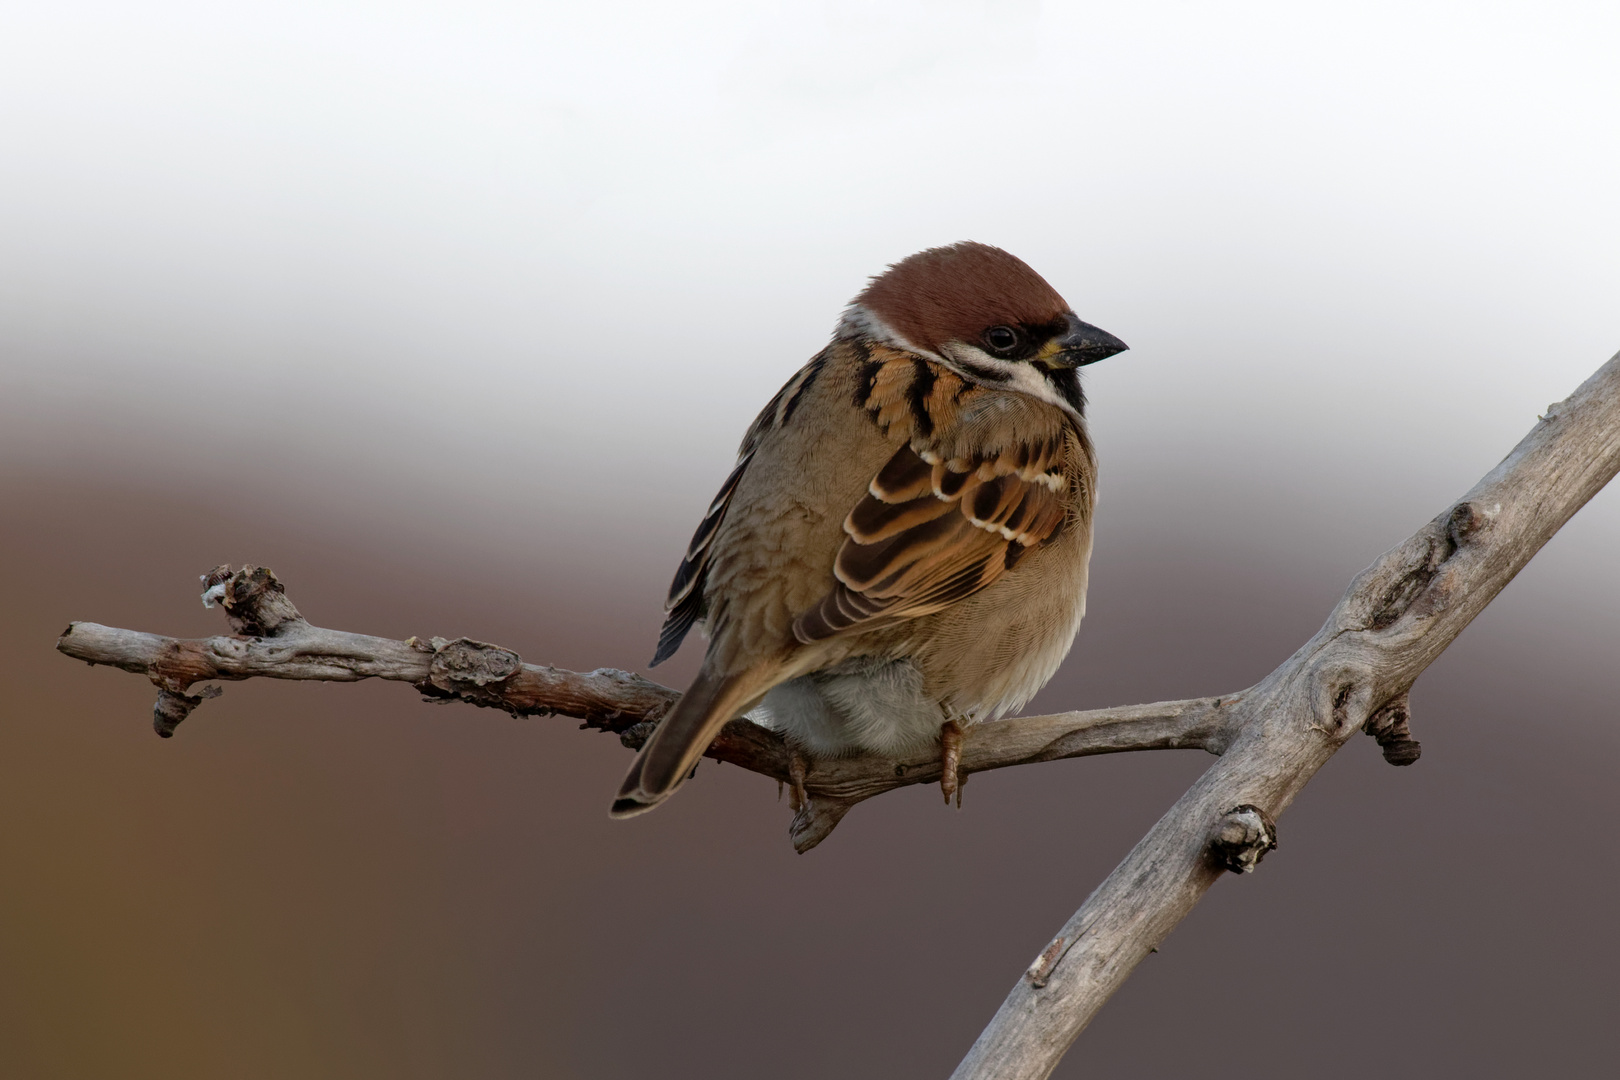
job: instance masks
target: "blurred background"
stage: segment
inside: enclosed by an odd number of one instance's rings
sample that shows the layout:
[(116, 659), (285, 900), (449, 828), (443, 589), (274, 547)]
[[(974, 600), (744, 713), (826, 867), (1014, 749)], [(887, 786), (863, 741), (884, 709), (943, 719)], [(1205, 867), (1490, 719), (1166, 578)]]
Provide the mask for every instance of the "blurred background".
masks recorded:
[[(1090, 611), (1073, 656), (1033, 708), (1045, 711), (1234, 691), (1259, 679), (1316, 629), (1353, 574), (1459, 496), (1620, 345), (1620, 9), (1604, 3), (1124, 4), (1005, 2), (92, 4), (0, 6), (0, 961), (0, 1075), (31, 1078), (944, 1077), (1052, 932), (1211, 759), (1192, 751), (1070, 761), (976, 776), (958, 813), (916, 788), (860, 806), (820, 849), (796, 857), (771, 783), (713, 762), (662, 812), (622, 824), (605, 815), (629, 755), (610, 735), (419, 700), (401, 685), (232, 684), (165, 742), (150, 731), (150, 686), (52, 653), (70, 618), (194, 637), (224, 630), (198, 602), (197, 576), (223, 560), (271, 565), (315, 623), (390, 636), (471, 634), (558, 666), (646, 668), (669, 575), (755, 410), (813, 353), (866, 277), (918, 248), (972, 237), (1015, 251), (1132, 351), (1087, 370), (1102, 489)], [(1369, 739), (1348, 745), (1280, 820), (1282, 846), (1253, 877), (1223, 879), (1082, 1036), (1058, 1076), (1609, 1076), (1613, 1067), (1620, 874), (1620, 491), (1583, 510), (1415, 687), (1416, 766), (1392, 770)], [(655, 676), (680, 686), (696, 666), (692, 646)]]

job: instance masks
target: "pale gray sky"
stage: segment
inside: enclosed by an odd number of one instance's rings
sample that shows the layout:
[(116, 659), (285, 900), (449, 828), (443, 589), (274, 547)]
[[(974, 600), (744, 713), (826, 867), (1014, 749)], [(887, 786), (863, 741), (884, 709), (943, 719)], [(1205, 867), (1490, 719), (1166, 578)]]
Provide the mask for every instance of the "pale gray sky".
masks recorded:
[(1620, 344), (1620, 9), (1611, 3), (929, 3), (153, 3), (60, 3), (0, 7), (0, 447), (16, 461), (73, 453), (106, 470), (151, 467), (130, 446), (208, 475), (245, 453), (380, 485), (410, 482), (458, 447), (508, 456), (537, 503), (587, 499), (609, 476), (632, 496), (603, 514), (696, 513), (757, 406), (824, 341), (840, 306), (872, 272), (920, 247), (971, 237), (1010, 248), (1047, 276), (1082, 314), (1134, 346), (1090, 376), (1107, 503), (1115, 485), (1234, 494), (1323, 476), (1354, 501), (1393, 484), (1425, 516), (1468, 484)]

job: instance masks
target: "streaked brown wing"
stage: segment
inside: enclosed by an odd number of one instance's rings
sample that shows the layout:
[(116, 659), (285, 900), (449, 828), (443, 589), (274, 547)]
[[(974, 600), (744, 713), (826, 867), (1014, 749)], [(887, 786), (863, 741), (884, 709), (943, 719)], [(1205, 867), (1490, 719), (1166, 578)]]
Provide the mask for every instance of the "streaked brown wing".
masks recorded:
[(751, 450), (743, 454), (715, 497), (709, 509), (697, 528), (672, 582), (666, 603), (666, 615), (654, 656), (649, 666), (656, 666), (674, 654), (702, 612), (704, 600), (704, 586), (708, 568), (711, 543), (723, 520), (733, 494), (753, 454)]
[(1066, 511), (1060, 494), (1069, 481), (1059, 469), (1061, 444), (1045, 443), (1010, 448), (975, 459), (940, 460), (937, 454), (908, 445), (897, 451), (872, 481), (869, 490), (844, 521), (845, 538), (833, 567), (838, 583), (814, 608), (795, 619), (794, 633), (805, 644), (844, 633), (863, 631), (936, 612), (992, 584), (1031, 548), (1050, 539), (1062, 528)]
[(762, 438), (770, 431), (784, 426), (828, 362), (825, 350), (797, 372), (770, 400), (745, 433), (737, 461), (696, 530), (671, 585), (665, 607), (667, 614), (651, 666), (655, 666), (674, 654), (691, 628), (704, 614), (706, 599), (705, 593), (713, 540), (721, 527), (735, 491)]
[(700, 522), (669, 588), (669, 598), (664, 603), (664, 628), (658, 632), (658, 647), (650, 667), (661, 664), (675, 654), (695, 622), (702, 617), (706, 602), (705, 592), (714, 537), (726, 520), (726, 511), (731, 505), (731, 497), (766, 433), (785, 425), (828, 363), (828, 350), (823, 350), (789, 379), (750, 424), (737, 453), (737, 462)]

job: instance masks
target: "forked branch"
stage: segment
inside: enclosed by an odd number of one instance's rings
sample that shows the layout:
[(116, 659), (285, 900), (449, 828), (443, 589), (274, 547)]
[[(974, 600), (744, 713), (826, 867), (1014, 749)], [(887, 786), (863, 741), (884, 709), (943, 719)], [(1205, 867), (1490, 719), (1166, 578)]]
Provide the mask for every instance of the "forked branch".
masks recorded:
[(1561, 404), (1554, 405), (1512, 452), (1458, 502), (1358, 575), (1317, 634), (1262, 681), (1232, 702), (1226, 722), (1236, 735), (1221, 756), (1111, 873), (1031, 964), (953, 1075), (953, 1080), (1034, 1080), (1048, 1076), (1069, 1046), (1139, 962), (1179, 923), (1223, 870), (1249, 871), (1276, 843), (1275, 820), (1322, 765), (1358, 730), (1377, 737), (1391, 763), (1408, 764), (1417, 754), (1408, 727), (1407, 693), (1415, 680), (1576, 511), (1620, 471), (1620, 359), (1617, 354)]

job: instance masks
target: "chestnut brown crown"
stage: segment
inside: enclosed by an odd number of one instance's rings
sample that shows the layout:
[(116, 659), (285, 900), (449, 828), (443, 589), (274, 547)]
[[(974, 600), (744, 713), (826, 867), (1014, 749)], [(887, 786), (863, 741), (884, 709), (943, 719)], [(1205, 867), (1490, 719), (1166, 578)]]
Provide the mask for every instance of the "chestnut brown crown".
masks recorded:
[(1044, 279), (1022, 260), (999, 248), (970, 240), (948, 246), (926, 249), (897, 262), (871, 281), (853, 302), (866, 308), (916, 348), (935, 352), (950, 341), (977, 343), (987, 328), (999, 325), (1036, 327), (1061, 326), (1069, 315), (1069, 305)]

